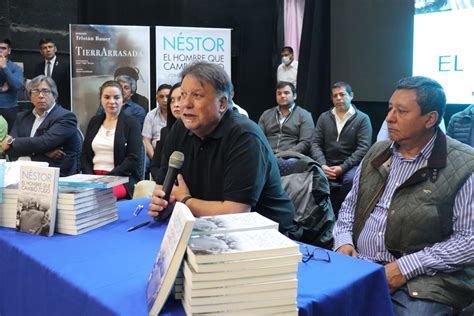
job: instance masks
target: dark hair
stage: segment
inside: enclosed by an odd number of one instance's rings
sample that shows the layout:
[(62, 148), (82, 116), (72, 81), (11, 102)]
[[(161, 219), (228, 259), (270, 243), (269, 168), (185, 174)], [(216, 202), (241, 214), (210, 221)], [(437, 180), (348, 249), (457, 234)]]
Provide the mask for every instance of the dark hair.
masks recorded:
[(40, 82), (46, 82), (50, 88), (52, 93), (54, 97), (58, 97), (58, 93), (57, 86), (54, 80), (50, 77), (45, 76), (43, 75), (39, 75), (28, 82), (26, 89), (29, 95), (31, 95), (31, 90), (35, 89), (37, 87), (42, 83)]
[(341, 81), (333, 84), (331, 88), (331, 93), (333, 89), (338, 88), (344, 88), (345, 90), (349, 95), (353, 93), (352, 87), (346, 82), (342, 81)]
[(55, 45), (56, 47), (56, 45), (53, 39), (49, 38), (41, 38), (39, 41), (39, 47), (42, 48), (40, 47), (44, 44), (51, 43)]
[(173, 87), (169, 84), (162, 84), (157, 88), (156, 93), (157, 93), (161, 90), (165, 89), (169, 89), (168, 90), (172, 88)]
[(0, 40), (0, 43), (4, 43), (8, 45), (10, 49), (11, 47), (12, 49), (12, 43), (10, 39), (6, 38), (2, 40)]
[(122, 95), (122, 99), (124, 94), (122, 87), (119, 82), (112, 80), (110, 80), (105, 82), (100, 86), (99, 91), (99, 95), (101, 98), (104, 89), (108, 87), (114, 87), (119, 89)]
[(174, 90), (180, 87), (181, 87), (181, 83), (177, 83), (173, 85), (170, 90), (167, 101), (167, 125), (168, 131), (171, 127), (176, 121), (177, 120), (172, 113), (171, 106), (171, 96)]
[(286, 46), (282, 48), (280, 52), (281, 53), (285, 52), (283, 51), (287, 51), (291, 54), (295, 54), (293, 52), (293, 48), (289, 46)]
[(291, 90), (293, 94), (296, 94), (296, 88), (294, 84), (290, 82), (284, 81), (279, 81), (276, 86), (276, 90), (283, 88), (287, 86), (290, 87)]
[(205, 62), (194, 62), (185, 68), (181, 73), (181, 79), (188, 75), (194, 78), (202, 84), (204, 82), (208, 82), (216, 91), (217, 97), (219, 98), (225, 95), (227, 98), (229, 105), (232, 105), (230, 94), (231, 90), (231, 81), (229, 77), (224, 68), (216, 64)]
[(396, 87), (397, 90), (406, 89), (411, 90), (415, 90), (416, 94), (416, 100), (421, 110), (421, 114), (424, 115), (430, 112), (434, 111), (438, 112), (438, 120), (436, 125), (439, 125), (444, 115), (446, 104), (446, 96), (443, 87), (436, 81), (430, 78), (421, 76), (416, 76), (412, 77), (407, 77), (398, 81)]

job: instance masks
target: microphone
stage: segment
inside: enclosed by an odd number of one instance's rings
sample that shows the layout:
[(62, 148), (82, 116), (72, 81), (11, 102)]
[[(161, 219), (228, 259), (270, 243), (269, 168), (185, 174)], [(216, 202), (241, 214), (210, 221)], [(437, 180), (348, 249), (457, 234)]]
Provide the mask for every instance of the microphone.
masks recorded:
[[(170, 157), (169, 160), (168, 168), (162, 188), (165, 193), (163, 199), (169, 202), (169, 198), (174, 184), (176, 180), (178, 173), (182, 166), (184, 161), (184, 154), (179, 151), (174, 151)], [(174, 208), (174, 203), (172, 204), (168, 204), (168, 206), (155, 217), (154, 216), (155, 221), (163, 221), (167, 219), (171, 214)]]

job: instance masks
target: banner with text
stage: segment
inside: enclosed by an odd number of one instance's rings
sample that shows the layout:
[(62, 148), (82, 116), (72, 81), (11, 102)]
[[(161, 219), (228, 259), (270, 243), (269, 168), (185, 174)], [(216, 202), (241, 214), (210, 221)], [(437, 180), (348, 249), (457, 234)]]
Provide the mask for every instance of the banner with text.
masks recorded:
[(117, 75), (127, 75), (137, 80), (137, 92), (131, 99), (148, 110), (150, 97), (150, 27), (141, 26), (82, 25), (81, 25), (70, 25), (71, 59), (72, 110), (78, 117), (80, 128), (85, 133), (90, 118), (94, 116), (100, 103), (99, 96), (99, 88), (103, 82), (114, 79)]
[(164, 83), (173, 84), (180, 81), (179, 74), (187, 65), (195, 61), (205, 61), (218, 64), (223, 67), (230, 76), (231, 74), (231, 29), (207, 28), (175, 27), (168, 27), (156, 26), (156, 77), (157, 87)]

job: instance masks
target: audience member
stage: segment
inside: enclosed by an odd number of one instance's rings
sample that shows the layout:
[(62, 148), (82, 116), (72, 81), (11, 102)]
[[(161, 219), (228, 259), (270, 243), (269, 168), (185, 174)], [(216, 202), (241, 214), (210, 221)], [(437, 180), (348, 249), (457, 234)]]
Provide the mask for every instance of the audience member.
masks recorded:
[(177, 83), (171, 88), (167, 102), (167, 117), (166, 126), (161, 129), (160, 134), (160, 141), (157, 142), (155, 147), (151, 165), (150, 170), (153, 178), (156, 179), (158, 171), (160, 167), (163, 146), (165, 142), (169, 131), (176, 121), (176, 120), (180, 119), (181, 85), (181, 83)]
[(462, 111), (453, 115), (450, 120), (448, 128), (447, 135), (461, 142), (469, 145), (474, 148), (474, 103)]
[(408, 77), (399, 81), (389, 103), (389, 112), (386, 118), (391, 141), (378, 142), (368, 152), (357, 171), (352, 189), (344, 202), (334, 229), (335, 249), (340, 253), (376, 262), (385, 265), (385, 271), (396, 315), (453, 315), (472, 301), (474, 288), (473, 271), (474, 254), (472, 245), (474, 227), (473, 222), (474, 150), (468, 146), (445, 136), (438, 127), (445, 109), (446, 99), (444, 91), (439, 83), (426, 77)]
[(274, 153), (276, 154), (283, 151), (292, 151), (308, 155), (310, 151), (311, 143), (311, 139), (314, 129), (314, 123), (310, 112), (295, 104), (296, 96), (296, 90), (294, 85), (289, 82), (281, 81), (276, 84), (276, 100), (277, 106), (267, 110), (261, 115), (258, 124), (267, 138)]
[[(129, 76), (125, 75), (119, 75), (115, 80), (122, 86), (123, 92), (123, 106), (121, 106), (121, 111), (130, 116), (137, 119), (140, 124), (140, 128), (143, 128), (144, 121), (146, 114), (145, 110), (139, 105), (132, 101), (131, 98), (135, 93), (137, 88), (137, 84), (135, 79)], [(100, 105), (97, 111), (97, 115), (104, 113), (104, 108)]]
[[(163, 157), (157, 179), (157, 183), (163, 183), (170, 155), (176, 150), (184, 152), (185, 160), (177, 179), (178, 185), (173, 187), (170, 202), (177, 200), (187, 205), (195, 216), (257, 211), (263, 215), (278, 222), (280, 231), (294, 238), (300, 238), (302, 231), (293, 223), (294, 207), (282, 187), (275, 158), (265, 137), (257, 125), (244, 116), (233, 111), (230, 99), (230, 80), (224, 69), (218, 65), (202, 62), (198, 62), (190, 65), (182, 71), (182, 80), (181, 119), (176, 122), (170, 131), (163, 149)], [(154, 217), (167, 206), (168, 202), (162, 198), (165, 194), (159, 185), (155, 191), (151, 201), (149, 215)]]
[(56, 167), (60, 168), (60, 176), (66, 176), (78, 173), (80, 170), (80, 157), (82, 141), (77, 126), (77, 119), (75, 114), (63, 108), (56, 101), (58, 97), (58, 92), (56, 84), (52, 78), (41, 75), (32, 79), (27, 86), (27, 91), (31, 97), (31, 101), (34, 107), (33, 111), (25, 111), (18, 113), (16, 120), (11, 131), (11, 135), (7, 136), (2, 143), (2, 147), (11, 160), (15, 160), (20, 157), (27, 156), (34, 161), (41, 161), (48, 162), (50, 167)]
[(234, 109), (238, 111), (241, 114), (247, 117), (249, 117), (248, 112), (244, 109), (234, 102), (234, 99), (235, 93), (233, 84), (231, 82), (231, 94), (230, 94), (232, 102)]
[(9, 132), (13, 126), (18, 110), (18, 106), (17, 99), (18, 91), (24, 87), (24, 77), (21, 68), (9, 59), (9, 55), (11, 54), (12, 44), (9, 39), (0, 40), (0, 114), (5, 118), (8, 123)]
[(70, 111), (71, 108), (70, 71), (69, 57), (65, 58), (62, 58), (56, 55), (57, 49), (55, 42), (50, 38), (42, 38), (39, 42), (40, 53), (44, 60), (37, 64), (34, 71), (34, 76), (43, 75), (53, 78), (58, 88), (59, 97), (57, 102)]
[[(388, 127), (386, 120), (385, 122), (384, 120), (379, 131), (377, 135), (377, 139), (376, 140), (377, 142), (390, 139), (389, 138), (389, 134)], [(445, 125), (444, 118), (442, 118), (438, 127), (439, 127), (441, 131), (443, 131), (446, 135), (446, 129)]]
[(283, 81), (287, 82), (291, 82), (296, 88), (297, 84), (298, 61), (294, 60), (293, 50), (292, 47), (287, 46), (282, 48), (281, 53), (281, 59), (282, 63), (278, 66), (277, 71), (277, 82)]
[(166, 126), (167, 114), (167, 109), (168, 99), (171, 87), (171, 85), (167, 84), (162, 84), (157, 89), (155, 98), (157, 107), (151, 111), (146, 115), (143, 127), (142, 133), (143, 139), (145, 146), (147, 155), (149, 159), (153, 159), (154, 149), (158, 141), (160, 141), (160, 132), (162, 128)]
[(103, 174), (129, 177), (129, 182), (125, 184), (114, 187), (114, 194), (118, 199), (125, 198), (131, 198), (133, 195), (134, 186), (142, 177), (139, 172), (140, 164), (143, 164), (141, 130), (138, 121), (134, 118), (121, 111), (124, 104), (124, 92), (121, 84), (116, 81), (106, 81), (100, 88), (100, 100), (101, 104), (104, 109), (104, 113), (96, 116), (91, 119), (88, 125), (84, 141), (82, 156), (82, 171), (86, 174)]
[[(137, 83), (137, 87), (140, 76), (139, 73), (140, 73), (138, 68), (134, 67), (129, 67), (125, 66), (127, 67), (121, 67), (117, 68), (114, 74), (115, 81), (116, 79), (117, 81), (117, 77), (122, 75), (126, 75), (133, 78)], [(135, 91), (131, 98), (133, 102), (137, 103), (138, 104), (147, 112), (149, 111), (149, 102), (148, 98), (142, 95)]]

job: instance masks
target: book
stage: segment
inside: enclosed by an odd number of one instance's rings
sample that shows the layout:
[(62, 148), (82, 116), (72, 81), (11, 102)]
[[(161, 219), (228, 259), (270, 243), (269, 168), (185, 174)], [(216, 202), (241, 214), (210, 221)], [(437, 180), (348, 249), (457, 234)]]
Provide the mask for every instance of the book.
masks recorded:
[(219, 311), (223, 312), (235, 310), (246, 310), (258, 308), (263, 308), (279, 306), (291, 305), (296, 309), (295, 305), (296, 297), (279, 297), (275, 299), (267, 296), (267, 297), (261, 300), (245, 302), (235, 302), (223, 304), (212, 304), (192, 306), (186, 299), (182, 299), (183, 306), (187, 314), (202, 313), (214, 313)]
[(112, 192), (111, 194), (102, 195), (96, 198), (94, 197), (87, 198), (87, 200), (83, 201), (82, 200), (77, 203), (71, 203), (71, 200), (64, 201), (63, 199), (58, 199), (58, 208), (62, 210), (74, 210), (78, 212), (82, 210), (93, 208), (100, 208), (110, 204), (116, 204), (116, 199)]
[(292, 279), (282, 280), (277, 281), (260, 283), (246, 284), (235, 286), (222, 286), (213, 288), (201, 289), (193, 289), (191, 285), (185, 282), (183, 289), (186, 296), (191, 298), (204, 297), (212, 296), (215, 297), (240, 294), (246, 294), (263, 292), (267, 291), (282, 290), (293, 290), (296, 294), (297, 284), (297, 280), (295, 275)]
[(11, 162), (6, 162), (6, 165), (4, 183), (5, 187), (17, 186), (20, 180), (20, 167), (23, 166), (44, 167), (48, 167), (48, 163), (46, 162), (33, 161), (23, 160), (19, 160)]
[(188, 241), (191, 235), (195, 219), (188, 207), (182, 203), (177, 202), (172, 213), (151, 273), (148, 280), (146, 291), (147, 303), (149, 315), (158, 315), (170, 293), (182, 262)]
[[(290, 280), (294, 278), (296, 274), (294, 273), (285, 273), (269, 275), (249, 277), (235, 278), (218, 280), (202, 281), (193, 281), (187, 285), (193, 289), (204, 289), (231, 286), (251, 285), (252, 284), (266, 283), (275, 281)], [(184, 278), (177, 279), (175, 287), (178, 292), (184, 288)]]
[(236, 310), (227, 310), (219, 312), (213, 313), (189, 313), (186, 315), (194, 315), (199, 316), (197, 315), (214, 316), (231, 316), (254, 315), (276, 315), (281, 316), (285, 315), (292, 316), (298, 316), (298, 310), (295, 306), (295, 304), (288, 304), (290, 305), (285, 305), (269, 307), (256, 308)]
[[(294, 303), (297, 298), (297, 294), (296, 287), (292, 288), (272, 290), (262, 292), (250, 293), (241, 293), (233, 295), (229, 294), (222, 295), (216, 296), (194, 297), (189, 297), (185, 289), (183, 298), (189, 306), (210, 305), (224, 304), (245, 302), (245, 303), (257, 301), (262, 301), (269, 298), (274, 299), (279, 299), (292, 298)], [(220, 311), (216, 308), (209, 311)]]
[(119, 218), (118, 217), (116, 210), (115, 211), (106, 215), (102, 216), (98, 218), (91, 219), (85, 222), (79, 223), (72, 223), (58, 222), (56, 226), (57, 230), (71, 230), (75, 229), (79, 231), (86, 229), (89, 227), (105, 222), (109, 223), (111, 219), (113, 221)]
[(301, 253), (297, 253), (292, 255), (269, 257), (253, 259), (235, 260), (223, 262), (213, 263), (209, 263), (197, 264), (194, 262), (189, 261), (189, 263), (193, 268), (197, 272), (209, 272), (230, 271), (246, 269), (254, 268), (275, 266), (291, 264), (300, 262), (302, 258)]
[(225, 261), (258, 258), (269, 256), (291, 255), (299, 253), (299, 246), (293, 241), (276, 230), (272, 229), (245, 231), (222, 234), (206, 235), (197, 235), (191, 237), (186, 251), (187, 255), (188, 261), (193, 263), (193, 265), (201, 263), (221, 262)]
[(117, 208), (115, 204), (107, 208), (101, 209), (96, 209), (90, 212), (84, 213), (77, 217), (73, 215), (71, 216), (66, 216), (70, 214), (64, 214), (60, 211), (57, 212), (57, 224), (65, 227), (68, 225), (81, 225), (90, 222), (90, 221), (99, 219), (113, 214), (117, 214)]
[(39, 167), (25, 165), (20, 167), (20, 179), (18, 187), (17, 214), (17, 230), (33, 234), (45, 236), (53, 236), (55, 225), (58, 188), (59, 168)]
[(230, 214), (211, 216), (205, 216), (197, 218), (193, 231), (193, 235), (224, 233), (247, 230), (268, 229), (274, 229), (278, 230), (278, 223), (271, 220), (256, 212)]
[(92, 230), (110, 223), (116, 221), (118, 218), (118, 216), (113, 216), (115, 217), (105, 219), (102, 221), (96, 223), (96, 224), (80, 229), (76, 227), (70, 228), (56, 228), (56, 232), (69, 235), (77, 235), (85, 233)]
[(70, 205), (71, 204), (76, 204), (84, 199), (91, 197), (97, 197), (108, 194), (112, 192), (113, 195), (113, 189), (109, 188), (110, 189), (99, 189), (83, 187), (61, 186), (60, 185), (58, 195), (58, 199), (62, 199), (64, 201), (71, 201)]
[(121, 184), (128, 183), (129, 179), (128, 177), (119, 176), (101, 175), (77, 174), (65, 177), (59, 177), (59, 185), (63, 186), (84, 187), (102, 189), (111, 188)]
[(264, 267), (253, 269), (246, 269), (238, 270), (230, 272), (226, 271), (220, 272), (210, 272), (198, 273), (190, 266), (186, 260), (183, 265), (183, 273), (185, 278), (189, 282), (202, 281), (222, 281), (232, 279), (247, 278), (281, 274), (297, 273), (298, 265), (296, 264), (292, 264), (280, 266), (270, 267)]

